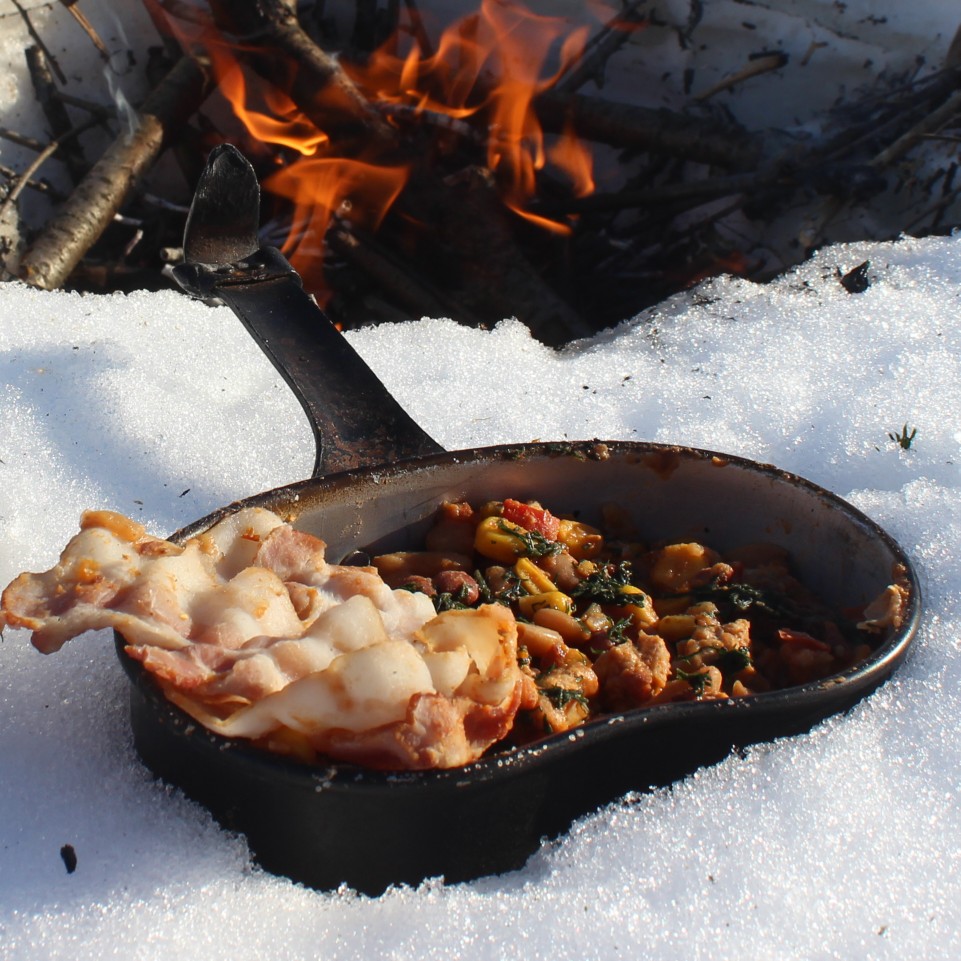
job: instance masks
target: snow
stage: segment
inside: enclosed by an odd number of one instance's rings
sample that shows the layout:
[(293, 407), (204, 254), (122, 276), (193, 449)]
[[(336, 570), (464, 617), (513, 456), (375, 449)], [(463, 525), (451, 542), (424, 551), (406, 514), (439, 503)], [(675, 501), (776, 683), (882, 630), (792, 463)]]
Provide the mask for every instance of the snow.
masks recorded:
[[(540, 346), (511, 320), (486, 333), (438, 319), (357, 331), (349, 338), (416, 420), (446, 447), (571, 438), (645, 439), (707, 447), (779, 464), (837, 492), (873, 517), (906, 548), (921, 576), (926, 611), (911, 656), (890, 682), (844, 717), (831, 718), (806, 735), (752, 748), (667, 789), (628, 798), (584, 818), (515, 873), (453, 886), (437, 879), (375, 897), (310, 891), (252, 865), (243, 839), (220, 830), (206, 811), (151, 777), (135, 756), (127, 721), (127, 685), (105, 632), (79, 639), (51, 658), (36, 653), (24, 632), (6, 631), (0, 654), (0, 959), (68, 959), (407, 958), (712, 958), (957, 958), (961, 949), (961, 753), (956, 734), (961, 724), (961, 563), (961, 326), (961, 237), (833, 247), (768, 287), (721, 277), (559, 355)], [(313, 466), (311, 435), (298, 404), (232, 315), (169, 293), (98, 297), (44, 292), (0, 284), (0, 585), (22, 570), (49, 567), (85, 507), (121, 509), (163, 535), (237, 497), (303, 478)], [(758, 126), (777, 125), (784, 103), (815, 110), (863, 82), (869, 61), (895, 73), (922, 57), (929, 68), (941, 64), (958, 23), (956, 0), (847, 0), (716, 1), (661, 0), (656, 13), (680, 31), (696, 5), (705, 8), (697, 44), (682, 45), (669, 30), (642, 32), (632, 50), (638, 62), (670, 46), (673, 56), (665, 96), (675, 96), (686, 68), (704, 90), (772, 41), (792, 55), (778, 85), (744, 85), (722, 103)], [(32, 20), (69, 66), (74, 91), (108, 104), (118, 84), (133, 101), (143, 92), (141, 75), (112, 60), (106, 71), (63, 5), (29, 1)], [(2, 123), (27, 135), (46, 136), (23, 69), (24, 26), (12, 13), (1, 19), (0, 58), (8, 65), (0, 92)], [(156, 42), (141, 3), (83, 3), (112, 51)], [(836, 277), (869, 259), (871, 283), (863, 294), (847, 294)], [(21, 170), (34, 155), (4, 142), (2, 161)], [(43, 215), (47, 203), (27, 191), (21, 209)], [(59, 851), (68, 843), (77, 853), (77, 871), (68, 874)], [(909, 450), (890, 439), (905, 426), (918, 430)], [(62, 186), (55, 164), (42, 172)]]
[[(956, 735), (961, 723), (959, 619), (961, 514), (961, 327), (961, 237), (833, 247), (770, 286), (717, 278), (603, 334), (554, 354), (510, 320), (485, 333), (436, 319), (355, 331), (348, 337), (422, 427), (449, 449), (502, 442), (594, 437), (667, 441), (724, 450), (793, 470), (849, 499), (897, 537), (918, 568), (926, 600), (922, 627), (907, 662), (879, 692), (803, 736), (757, 746), (666, 789), (628, 798), (584, 818), (515, 873), (457, 885), (434, 879), (373, 898), (308, 890), (252, 865), (243, 839), (221, 831), (206, 811), (151, 777), (135, 756), (126, 718), (126, 684), (107, 633), (89, 635), (44, 658), (30, 646), (25, 632), (7, 630), (0, 647), (0, 957), (7, 959), (315, 957), (468, 958), (844, 958), (957, 957), (961, 946), (961, 752)], [(50, 565), (85, 507), (121, 509), (162, 535), (235, 498), (299, 479), (312, 469), (311, 434), (296, 401), (230, 312), (169, 293), (93, 296), (40, 292), (11, 283), (0, 287), (0, 525), (0, 581)], [(863, 294), (848, 294), (837, 277), (868, 259), (871, 284)], [(889, 438), (906, 424), (917, 432), (909, 450)], [(77, 852), (77, 871), (68, 874), (59, 851), (67, 843)]]

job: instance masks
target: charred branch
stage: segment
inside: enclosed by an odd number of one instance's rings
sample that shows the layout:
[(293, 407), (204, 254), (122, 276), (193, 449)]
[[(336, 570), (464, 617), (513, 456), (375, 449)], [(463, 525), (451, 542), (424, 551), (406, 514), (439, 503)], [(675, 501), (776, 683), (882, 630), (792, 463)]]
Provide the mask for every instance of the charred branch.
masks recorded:
[(630, 38), (634, 31), (640, 28), (644, 21), (644, 10), (650, 5), (648, 0), (633, 0), (602, 29), (585, 50), (576, 66), (567, 73), (557, 86), (558, 93), (573, 94), (589, 81), (594, 80), (598, 87), (603, 86), (603, 72), (609, 60)]
[(537, 98), (534, 104), (537, 115), (546, 130), (559, 133), (569, 125), (578, 136), (597, 143), (604, 143), (623, 149), (658, 152), (699, 162), (744, 170), (754, 169), (760, 161), (762, 149), (762, 136), (748, 132), (734, 123), (721, 123), (663, 109), (653, 109), (581, 95), (567, 95), (549, 90)]
[(409, 316), (432, 317), (457, 317), (461, 322), (474, 326), (481, 326), (481, 321), (468, 313), (463, 306), (454, 302), (434, 285), (418, 275), (390, 249), (341, 223), (337, 223), (327, 232), (326, 239), (329, 249), (360, 270), (364, 276), (377, 285), (393, 300), (407, 308)]
[(261, 0), (257, 3), (241, 4), (214, 0), (211, 5), (217, 27), (241, 41), (245, 60), (257, 72), (273, 83), (282, 87), (309, 119), (333, 138), (357, 138), (377, 150), (396, 146), (395, 133), (352, 82), (338, 61), (315, 43), (298, 22), (295, 0)]
[[(35, 45), (25, 49), (25, 55), (35, 94), (49, 125), (54, 139), (61, 139), (72, 129), (73, 125), (63, 102), (59, 97), (49, 62), (42, 48)], [(63, 142), (60, 154), (68, 169), (74, 183), (79, 182), (87, 171), (88, 166), (81, 146), (77, 138), (71, 138)]]
[(107, 47), (81, 9), (77, 0), (60, 0), (80, 27), (87, 35), (104, 62), (109, 62), (110, 56)]
[(450, 202), (450, 194), (438, 205), (431, 220), (436, 225), (441, 247), (455, 252), (454, 262), (459, 266), (461, 295), (472, 310), (490, 323), (512, 316), (522, 320), (543, 343), (556, 346), (591, 333), (591, 328), (540, 276), (519, 248), (501, 210), (489, 173), (477, 167), (463, 172), (453, 185), (455, 203)]
[(67, 79), (55, 58), (48, 49), (43, 40), (33, 25), (28, 13), (18, 0), (11, 1), (21, 17), (35, 45), (42, 50), (46, 59), (61, 85), (66, 85)]

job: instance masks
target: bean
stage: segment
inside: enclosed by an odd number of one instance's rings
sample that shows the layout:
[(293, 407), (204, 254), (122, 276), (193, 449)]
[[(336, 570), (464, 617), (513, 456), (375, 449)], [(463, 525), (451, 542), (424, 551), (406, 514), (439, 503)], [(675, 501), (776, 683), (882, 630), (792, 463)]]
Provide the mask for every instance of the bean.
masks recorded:
[(470, 605), (476, 603), (480, 595), (479, 585), (473, 577), (465, 572), (454, 570), (445, 570), (435, 575), (433, 582), (438, 593), (449, 593), (455, 596), (465, 604)]

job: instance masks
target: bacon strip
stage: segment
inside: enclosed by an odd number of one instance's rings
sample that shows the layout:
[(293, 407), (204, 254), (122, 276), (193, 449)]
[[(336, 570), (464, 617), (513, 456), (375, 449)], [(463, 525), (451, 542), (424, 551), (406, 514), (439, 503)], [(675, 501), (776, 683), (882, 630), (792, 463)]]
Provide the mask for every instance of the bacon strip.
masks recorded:
[(499, 605), (436, 615), (427, 596), (389, 588), (374, 569), (327, 564), (324, 541), (290, 527), (269, 511), (251, 508), (237, 512), (181, 547), (147, 534), (140, 525), (112, 512), (88, 512), (54, 568), (41, 574), (21, 573), (1, 595), (0, 616), (7, 625), (32, 629), (34, 645), (45, 654), (55, 652), (70, 638), (91, 629), (116, 628), (127, 641), (126, 651), (155, 675), (168, 697), (206, 726), (224, 735), (249, 738), (278, 748), (314, 752), (384, 768), (452, 767), (470, 762), (510, 730), (520, 700), (521, 676), (516, 660), (517, 633), (513, 615)]

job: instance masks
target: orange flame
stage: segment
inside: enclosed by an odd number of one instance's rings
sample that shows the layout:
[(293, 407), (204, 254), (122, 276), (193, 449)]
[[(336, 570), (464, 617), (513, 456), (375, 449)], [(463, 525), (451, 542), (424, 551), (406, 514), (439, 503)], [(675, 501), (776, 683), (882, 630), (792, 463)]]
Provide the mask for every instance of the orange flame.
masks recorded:
[(264, 103), (273, 113), (267, 114), (248, 106), (247, 86), (245, 77), (238, 62), (225, 60), (218, 73), (220, 92), (231, 104), (237, 117), (242, 121), (250, 134), (260, 141), (294, 149), (306, 156), (313, 156), (319, 147), (329, 142), (328, 136), (317, 128), (301, 113), (287, 96), (275, 87), (265, 85), (262, 91)]
[[(547, 230), (568, 234), (570, 225), (534, 215), (525, 208), (536, 195), (538, 173), (550, 164), (568, 176), (578, 197), (593, 191), (592, 156), (570, 129), (548, 143), (533, 108), (535, 98), (558, 81), (582, 54), (589, 33), (587, 26), (572, 30), (566, 19), (535, 14), (515, 0), (481, 0), (478, 11), (453, 23), (442, 33), (435, 52), (425, 55), (412, 39), (406, 52), (399, 52), (403, 39), (397, 35), (362, 66), (343, 66), (373, 103), (432, 117), (437, 126), (471, 120), (471, 131), (486, 138), (486, 161), (506, 207)], [(250, 87), (233, 51), (212, 29), (199, 32), (185, 28), (210, 54), (220, 91), (251, 135), (258, 141), (297, 151), (301, 156), (290, 161), (278, 157), (279, 169), (263, 181), (263, 189), (294, 204), (293, 226), (282, 248), (302, 274), (314, 273), (322, 257), (324, 233), (336, 214), (375, 230), (404, 187), (409, 168), (376, 162), (376, 158), (349, 159), (330, 156), (335, 144), (297, 109), (286, 93), (259, 79), (255, 92)]]
[[(566, 20), (533, 14), (524, 7), (506, 0), (482, 0), (479, 12), (464, 18), (444, 30), (436, 54), (421, 58), (415, 46), (402, 61), (386, 47), (377, 52), (366, 69), (352, 71), (353, 80), (387, 103), (400, 103), (457, 120), (483, 113), (487, 122), (487, 166), (497, 177), (505, 204), (515, 212), (549, 229), (568, 233), (568, 226), (526, 212), (523, 207), (536, 193), (536, 174), (550, 160), (568, 170), (576, 169), (575, 181), (584, 192), (592, 190), (590, 154), (582, 147), (577, 155), (572, 147), (546, 151), (542, 131), (532, 106), (535, 96), (552, 86), (582, 52), (588, 33), (586, 26), (570, 32)], [(561, 44), (555, 74), (545, 79), (539, 75), (559, 40)]]
[(279, 169), (263, 181), (263, 189), (286, 198), (294, 204), (293, 227), (281, 249), (310, 287), (320, 283), (320, 263), (323, 256), (324, 237), (334, 215), (375, 231), (407, 181), (407, 167), (378, 165), (342, 158), (310, 158)]
[(593, 165), (591, 154), (584, 144), (576, 135), (571, 125), (568, 123), (557, 143), (548, 150), (548, 159), (567, 175), (571, 182), (574, 196), (583, 197), (594, 192)]

